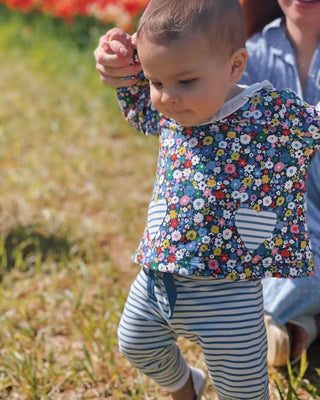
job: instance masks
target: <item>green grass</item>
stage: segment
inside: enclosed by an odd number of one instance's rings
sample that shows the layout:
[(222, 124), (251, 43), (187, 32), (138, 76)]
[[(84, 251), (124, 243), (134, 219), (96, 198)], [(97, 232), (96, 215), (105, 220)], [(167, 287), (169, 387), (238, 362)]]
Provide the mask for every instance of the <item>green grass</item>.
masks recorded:
[[(127, 363), (117, 351), (116, 329), (131, 282), (139, 269), (129, 259), (140, 237), (143, 227), (156, 164), (157, 138), (144, 138), (126, 125), (119, 112), (114, 90), (103, 86), (96, 71), (93, 52), (99, 37), (108, 28), (92, 20), (78, 19), (72, 27), (49, 17), (10, 13), (1, 5), (0, 13), (0, 174), (0, 399), (57, 399), (61, 400), (96, 399), (165, 399), (166, 395)], [(197, 347), (181, 339), (180, 343), (190, 363), (204, 367), (204, 362)], [(294, 381), (276, 372), (280, 392), (289, 397), (287, 381), (297, 390), (305, 385), (305, 379), (298, 376)], [(310, 383), (301, 393), (319, 393), (317, 387)], [(212, 387), (208, 386), (204, 398), (213, 399)]]

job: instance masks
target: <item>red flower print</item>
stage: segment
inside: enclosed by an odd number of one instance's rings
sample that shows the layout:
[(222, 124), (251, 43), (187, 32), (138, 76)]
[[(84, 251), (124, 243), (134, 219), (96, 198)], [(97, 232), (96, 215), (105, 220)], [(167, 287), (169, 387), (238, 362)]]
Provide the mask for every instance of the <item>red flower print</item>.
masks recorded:
[(284, 258), (289, 258), (290, 256), (290, 251), (287, 249), (285, 249), (281, 251), (281, 256)]
[(219, 267), (218, 261), (216, 260), (209, 260), (208, 264), (209, 268), (213, 270), (217, 270)]
[(226, 254), (221, 254), (220, 257), (221, 262), (227, 262), (229, 260), (229, 256)]
[(223, 191), (219, 190), (220, 191), (216, 191), (214, 194), (214, 195), (217, 199), (221, 199), (221, 200), (225, 198), (225, 193)]

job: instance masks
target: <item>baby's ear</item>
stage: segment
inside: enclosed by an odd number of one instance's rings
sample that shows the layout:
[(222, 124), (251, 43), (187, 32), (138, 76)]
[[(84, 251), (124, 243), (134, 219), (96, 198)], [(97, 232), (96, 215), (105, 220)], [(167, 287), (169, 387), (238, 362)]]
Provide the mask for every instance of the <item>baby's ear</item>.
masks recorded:
[(236, 83), (240, 80), (243, 73), (246, 67), (247, 60), (248, 56), (248, 51), (244, 48), (240, 48), (233, 53), (229, 60), (231, 68), (231, 77), (232, 83)]

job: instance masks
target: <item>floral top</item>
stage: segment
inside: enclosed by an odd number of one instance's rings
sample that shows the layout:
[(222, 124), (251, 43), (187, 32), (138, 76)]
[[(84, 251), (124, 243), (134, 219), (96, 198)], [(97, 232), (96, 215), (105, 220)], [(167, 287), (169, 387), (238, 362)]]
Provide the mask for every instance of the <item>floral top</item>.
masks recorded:
[(317, 111), (288, 90), (277, 91), (266, 81), (251, 86), (229, 101), (205, 125), (186, 128), (155, 110), (150, 103), (148, 82), (143, 77), (139, 83), (131, 87), (118, 89), (118, 100), (123, 113), (132, 125), (146, 134), (158, 134), (160, 140), (158, 164), (154, 188), (149, 208), (146, 226), (141, 242), (133, 257), (134, 261), (150, 269), (179, 274), (210, 276), (217, 278), (244, 279), (257, 279), (265, 276), (286, 277), (290, 278), (313, 275), (312, 255), (306, 225), (304, 201), (306, 169), (320, 144), (320, 117)]

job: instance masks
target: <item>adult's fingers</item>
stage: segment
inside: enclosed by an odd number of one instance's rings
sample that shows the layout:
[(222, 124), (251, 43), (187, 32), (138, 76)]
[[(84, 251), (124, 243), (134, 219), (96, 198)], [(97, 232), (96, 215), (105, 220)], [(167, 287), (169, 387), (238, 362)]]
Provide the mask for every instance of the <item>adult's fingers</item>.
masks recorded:
[(124, 87), (128, 87), (133, 85), (137, 83), (139, 80), (136, 78), (122, 80), (118, 78), (114, 78), (100, 75), (100, 78), (103, 83), (109, 86), (116, 88)]
[(132, 76), (136, 76), (141, 70), (141, 66), (140, 64), (136, 64), (128, 65), (124, 67), (113, 68), (101, 63), (97, 63), (96, 65), (96, 69), (99, 73), (101, 76), (106, 77), (116, 78)]

